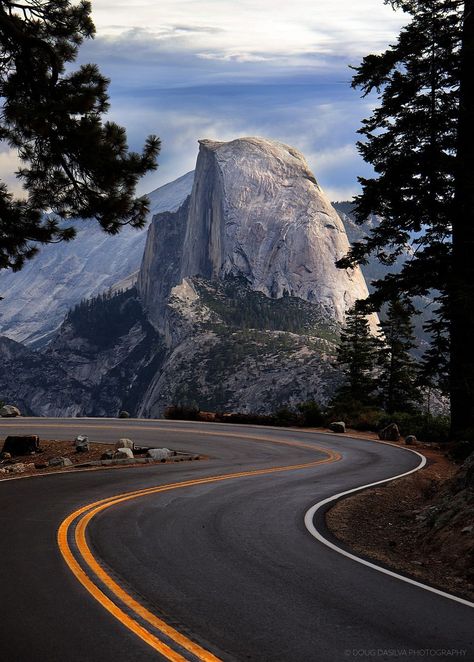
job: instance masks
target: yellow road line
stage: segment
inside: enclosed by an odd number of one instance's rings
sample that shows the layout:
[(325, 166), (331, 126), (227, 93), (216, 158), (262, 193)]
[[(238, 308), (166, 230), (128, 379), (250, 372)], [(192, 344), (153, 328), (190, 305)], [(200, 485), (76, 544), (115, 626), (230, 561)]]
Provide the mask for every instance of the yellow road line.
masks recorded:
[(146, 643), (169, 660), (176, 662), (186, 662), (186, 659), (174, 651), (163, 642), (149, 632), (130, 617), (106, 596), (91, 580), (82, 569), (75, 559), (68, 544), (67, 537), (68, 526), (64, 526), (68, 520), (65, 520), (59, 529), (57, 541), (62, 555), (70, 569), (79, 581), (98, 602), (116, 618)]
[[(87, 544), (86, 531), (88, 525), (95, 515), (116, 504), (148, 495), (186, 487), (224, 481), (244, 477), (257, 476), (308, 468), (336, 461), (342, 458), (339, 453), (311, 446), (310, 449), (324, 452), (326, 458), (308, 463), (227, 474), (191, 480), (148, 488), (103, 499), (82, 507), (70, 514), (59, 527), (57, 540), (62, 556), (73, 573), (80, 582), (96, 600), (116, 618), (144, 641), (167, 659), (180, 662), (185, 659), (157, 637), (147, 630), (121, 609), (108, 597), (101, 590), (84, 571), (75, 559), (68, 542), (68, 531), (75, 520), (80, 517), (75, 530), (75, 539), (80, 555), (87, 566), (107, 588), (114, 595), (139, 617), (160, 631), (181, 647), (190, 652), (203, 662), (219, 662), (218, 658), (173, 628), (144, 607), (115, 582), (98, 563)], [(297, 444), (297, 442), (286, 442), (290, 445)]]

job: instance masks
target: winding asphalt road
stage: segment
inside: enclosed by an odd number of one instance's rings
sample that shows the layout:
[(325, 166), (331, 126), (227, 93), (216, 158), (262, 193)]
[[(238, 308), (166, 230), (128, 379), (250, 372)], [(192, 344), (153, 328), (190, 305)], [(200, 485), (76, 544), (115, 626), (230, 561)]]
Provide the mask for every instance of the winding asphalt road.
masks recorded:
[[(0, 482), (0, 625), (0, 658), (1, 662), (136, 662), (161, 659), (275, 662), (337, 662), (355, 659), (474, 660), (474, 609), (357, 563), (316, 541), (304, 525), (304, 515), (313, 504), (340, 492), (412, 470), (421, 460), (416, 454), (372, 442), (296, 430), (176, 422), (93, 419), (25, 419), (0, 421), (0, 437), (13, 433), (37, 433), (43, 438), (67, 439), (84, 432), (94, 441), (114, 441), (124, 435), (143, 445), (169, 447), (208, 455), (205, 461), (62, 474)], [(142, 490), (146, 492), (114, 502), (113, 496)], [(321, 512), (314, 525), (328, 537)], [(76, 514), (60, 530), (58, 547), (57, 530), (71, 512)], [(110, 498), (94, 510), (80, 508)]]

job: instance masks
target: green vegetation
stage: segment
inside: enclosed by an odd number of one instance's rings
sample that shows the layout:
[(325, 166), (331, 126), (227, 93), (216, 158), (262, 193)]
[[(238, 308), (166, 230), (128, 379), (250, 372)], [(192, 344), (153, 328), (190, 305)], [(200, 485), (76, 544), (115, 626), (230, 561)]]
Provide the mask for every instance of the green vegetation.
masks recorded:
[(325, 422), (324, 417), (324, 412), (318, 403), (313, 400), (310, 400), (299, 404), (297, 408), (300, 415), (301, 424), (305, 427), (316, 427), (320, 426)]
[(223, 283), (210, 283), (196, 278), (194, 282), (204, 305), (217, 314), (224, 324), (229, 327), (270, 331), (282, 331), (313, 336), (326, 339), (333, 342), (337, 340), (337, 325), (330, 326), (325, 320), (320, 308), (316, 305), (295, 297), (287, 296), (277, 299), (270, 298), (262, 293), (251, 290), (245, 278), (239, 277), (227, 276)]
[(404, 436), (411, 434), (416, 436), (420, 440), (427, 442), (443, 443), (449, 441), (450, 419), (448, 416), (434, 416), (430, 414), (421, 412), (414, 412), (410, 413), (404, 412), (395, 412), (389, 415), (385, 414), (381, 416), (378, 425), (378, 429), (385, 427), (391, 423), (395, 423), (399, 426), (400, 433)]
[(402, 436), (415, 435), (417, 439), (429, 443), (443, 443), (449, 441), (450, 419), (446, 416), (435, 416), (420, 412), (395, 412), (389, 415), (381, 409), (362, 407), (355, 401), (353, 409), (346, 403), (345, 408), (340, 410), (334, 407), (323, 409), (314, 400), (300, 404), (294, 409), (286, 407), (282, 407), (270, 414), (261, 414), (237, 412), (229, 413), (216, 412), (211, 420), (206, 409), (201, 410), (197, 405), (173, 405), (165, 410), (165, 418), (180, 420), (200, 420), (255, 425), (265, 425), (289, 427), (323, 427), (335, 420), (344, 420), (349, 427), (356, 430), (377, 432), (391, 423), (396, 423)]
[(448, 442), (450, 419), (445, 416), (434, 416), (427, 412), (419, 411), (421, 399), (419, 372), (411, 353), (414, 348), (412, 317), (414, 311), (412, 305), (406, 300), (393, 299), (388, 306), (386, 318), (380, 325), (379, 337), (372, 336), (363, 309), (357, 306), (349, 312), (337, 356), (337, 361), (343, 373), (343, 380), (324, 415), (326, 422), (343, 419), (348, 426), (358, 430), (377, 431), (391, 423), (396, 423), (402, 435), (411, 434), (424, 441)]
[(412, 319), (415, 310), (409, 300), (392, 299), (388, 305), (385, 320), (380, 323), (380, 345), (377, 350), (379, 370), (378, 377), (380, 394), (383, 408), (389, 413), (396, 411), (413, 411), (421, 400), (421, 395), (418, 385), (418, 368), (411, 352), (416, 346), (414, 337)]
[(138, 321), (145, 321), (141, 306), (137, 298), (135, 288), (114, 294), (110, 292), (102, 294), (95, 298), (84, 300), (67, 314), (65, 322), (73, 326), (76, 335), (86, 339), (101, 350), (106, 349), (121, 336), (126, 334)]
[(380, 346), (380, 341), (371, 334), (367, 316), (355, 306), (348, 313), (345, 327), (342, 332), (339, 347), (337, 353), (337, 362), (343, 375), (343, 382), (335, 394), (332, 405), (337, 407), (346, 403), (358, 402), (360, 406), (366, 406), (375, 402), (376, 398), (375, 393), (378, 387), (378, 383), (375, 374), (378, 353)]
[[(300, 405), (297, 412), (284, 406), (269, 415), (250, 413), (216, 413), (212, 420), (216, 422), (225, 422), (237, 424), (266, 425), (288, 427), (292, 426), (305, 427), (313, 427), (322, 423), (322, 415), (319, 406), (313, 400)], [(202, 420), (206, 421), (210, 420), (208, 416), (195, 405), (185, 405), (177, 404), (169, 407), (165, 410), (164, 417), (171, 420)]]

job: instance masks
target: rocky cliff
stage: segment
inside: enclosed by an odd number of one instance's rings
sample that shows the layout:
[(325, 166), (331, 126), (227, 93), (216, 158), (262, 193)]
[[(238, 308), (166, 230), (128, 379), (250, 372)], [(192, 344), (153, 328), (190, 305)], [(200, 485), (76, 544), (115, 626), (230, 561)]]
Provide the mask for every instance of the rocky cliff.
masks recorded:
[(170, 402), (192, 402), (208, 408), (266, 411), (280, 405), (291, 404), (313, 397), (326, 402), (337, 382), (337, 372), (332, 366), (339, 330), (349, 306), (369, 293), (360, 269), (347, 272), (336, 269), (335, 261), (347, 252), (349, 245), (344, 226), (299, 152), (280, 143), (259, 138), (244, 138), (225, 143), (201, 140), (192, 193), (177, 212), (157, 215), (151, 225), (137, 286), (148, 318), (163, 338), (169, 353), (145, 392), (138, 414), (146, 416), (159, 416)]
[[(32, 346), (41, 346), (47, 344), (58, 329), (68, 311), (83, 299), (93, 297), (120, 282), (120, 287), (130, 287), (134, 281), (141, 262), (147, 235), (146, 228), (139, 230), (126, 227), (118, 236), (106, 235), (94, 221), (78, 221), (77, 226), (77, 239), (71, 242), (44, 246), (37, 257), (27, 263), (21, 271), (16, 273), (6, 270), (0, 273), (0, 296), (4, 297), (0, 304), (0, 334)], [(176, 210), (190, 193), (194, 176), (191, 172), (170, 183), (150, 192), (150, 218), (161, 212)]]
[[(26, 409), (40, 415), (51, 411), (95, 415), (115, 415), (121, 407), (141, 416), (161, 416), (166, 406), (179, 402), (211, 409), (265, 412), (313, 398), (325, 404), (340, 379), (333, 361), (345, 312), (356, 299), (367, 296), (365, 281), (359, 268), (349, 273), (335, 269), (334, 261), (346, 252), (349, 244), (343, 225), (298, 151), (277, 142), (256, 138), (245, 138), (226, 143), (201, 141), (192, 191), (172, 210), (156, 214), (149, 229), (136, 287), (79, 304), (67, 317), (55, 339), (37, 357), (51, 366), (49, 375), (56, 371), (58, 381), (66, 378), (68, 403), (55, 399), (36, 372), (40, 396), (33, 405), (23, 397)], [(0, 396), (15, 401), (15, 380), (20, 381), (22, 392), (33, 376), (25, 367), (20, 376), (13, 374), (0, 387)]]
[[(228, 275), (245, 277), (251, 289), (273, 298), (279, 298), (287, 294), (318, 304), (326, 311), (328, 318), (343, 323), (346, 310), (357, 300), (367, 296), (367, 288), (361, 270), (342, 271), (335, 268), (335, 261), (347, 252), (349, 245), (342, 221), (317, 183), (302, 154), (293, 148), (277, 142), (259, 138), (244, 138), (225, 143), (201, 140), (192, 193), (189, 202), (183, 245), (178, 250), (182, 253), (180, 274), (174, 269), (175, 282), (169, 278), (168, 263), (162, 259), (162, 251), (153, 252), (150, 246), (158, 241), (167, 242), (169, 218), (157, 217), (153, 224), (139, 280), (139, 291), (146, 309), (156, 313), (157, 298), (152, 283), (168, 282), (169, 290), (187, 277), (201, 276), (210, 280), (219, 280)], [(176, 226), (183, 227), (185, 211), (181, 210), (175, 217)], [(173, 239), (174, 251), (178, 249)]]
[(0, 337), (0, 400), (7, 402), (15, 402), (23, 414), (50, 416), (74, 416), (81, 411), (89, 396), (87, 389), (83, 388), (82, 384), (70, 374), (66, 366), (62, 366), (60, 362), (52, 358), (33, 351), (23, 345), (5, 337)]

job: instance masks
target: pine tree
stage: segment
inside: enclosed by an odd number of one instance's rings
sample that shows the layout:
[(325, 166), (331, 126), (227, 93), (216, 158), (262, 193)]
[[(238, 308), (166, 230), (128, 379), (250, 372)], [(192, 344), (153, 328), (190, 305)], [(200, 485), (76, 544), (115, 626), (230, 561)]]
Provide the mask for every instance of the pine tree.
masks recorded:
[(450, 340), (450, 392), (452, 416), (452, 435), (459, 438), (470, 429), (474, 436), (474, 263), (472, 256), (474, 245), (474, 72), (474, 0), (392, 0), (390, 4), (407, 12), (412, 20), (401, 31), (397, 42), (380, 55), (368, 55), (357, 69), (352, 84), (366, 94), (376, 91), (380, 103), (359, 130), (364, 139), (357, 144), (363, 158), (374, 166), (375, 177), (361, 178), (362, 192), (356, 199), (357, 222), (361, 223), (372, 213), (379, 215), (382, 221), (366, 240), (355, 244), (346, 257), (338, 262), (340, 269), (366, 263), (370, 254), (374, 254), (383, 264), (391, 265), (409, 243), (413, 248), (412, 255), (399, 274), (390, 274), (376, 283), (376, 288), (368, 303), (374, 310), (398, 295), (426, 295), (436, 289), (442, 296), (441, 320), (448, 324)]
[(342, 332), (337, 354), (337, 363), (343, 373), (344, 379), (343, 383), (336, 393), (333, 402), (339, 404), (346, 403), (350, 406), (357, 404), (364, 405), (372, 403), (374, 399), (374, 393), (377, 388), (377, 382), (374, 375), (377, 357), (378, 340), (371, 333), (367, 317), (359, 308), (355, 307), (347, 312), (345, 327)]
[(85, 1), (50, 0), (1, 0), (0, 5), (0, 95), (2, 99), (2, 112), (0, 118), (0, 138), (17, 151), (22, 163), (18, 175), (28, 195), (27, 200), (15, 199), (4, 184), (0, 183), (0, 268), (20, 269), (26, 259), (31, 258), (38, 250), (37, 244), (73, 239), (76, 231), (62, 221), (74, 218), (95, 218), (106, 232), (117, 233), (125, 223), (140, 228), (145, 222), (149, 202), (146, 198), (135, 198), (135, 187), (139, 178), (155, 167), (161, 142), (154, 136), (149, 137), (141, 154), (128, 151), (125, 129), (114, 123), (101, 121), (108, 108), (108, 81), (93, 64), (83, 65), (73, 72), (68, 65), (76, 59), (80, 43), (94, 35), (90, 3)]
[(452, 219), (452, 260), (448, 293), (448, 308), (450, 352), (450, 388), (452, 431), (454, 437), (471, 439), (474, 443), (474, 240), (474, 0), (465, 0), (462, 40), (462, 45), (460, 53), (459, 118), (457, 124), (457, 149), (455, 171), (455, 188), (454, 211)]
[(432, 395), (436, 393), (437, 399), (440, 395), (445, 397), (449, 395), (450, 381), (449, 365), (450, 363), (450, 346), (449, 335), (446, 321), (441, 317), (437, 317), (425, 324), (423, 328), (431, 335), (431, 343), (428, 349), (424, 352), (418, 372), (418, 383), (424, 395), (428, 415), (431, 408)]
[(450, 381), (449, 375), (450, 349), (449, 329), (446, 318), (444, 319), (442, 312), (447, 306), (441, 296), (436, 299), (440, 307), (435, 313), (435, 317), (423, 325), (423, 329), (428, 333), (431, 339), (430, 345), (423, 355), (419, 370), (419, 376), (418, 380), (421, 386), (430, 390), (435, 390), (444, 396), (449, 395)]
[(420, 401), (420, 394), (417, 383), (417, 372), (416, 363), (411, 353), (416, 346), (413, 329), (412, 318), (415, 310), (409, 301), (400, 299), (393, 299), (388, 306), (385, 318), (380, 324), (381, 334), (381, 345), (378, 352), (380, 371), (378, 375), (383, 407), (388, 413), (399, 412), (410, 412)]

